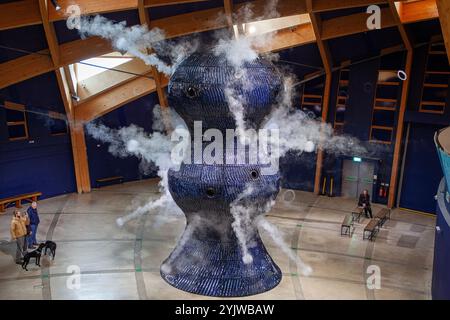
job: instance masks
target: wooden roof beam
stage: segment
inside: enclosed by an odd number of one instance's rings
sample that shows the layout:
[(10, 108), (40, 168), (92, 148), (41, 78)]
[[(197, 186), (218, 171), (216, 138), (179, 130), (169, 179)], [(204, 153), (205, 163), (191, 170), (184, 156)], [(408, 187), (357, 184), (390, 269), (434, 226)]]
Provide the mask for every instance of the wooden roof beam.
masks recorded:
[[(251, 4), (252, 17), (246, 17), (245, 16), (246, 20), (241, 19), (236, 22), (239, 23), (244, 23), (254, 21), (264, 16), (267, 4), (267, 0), (258, 0), (254, 1), (249, 1), (233, 5), (233, 13), (237, 14), (247, 5)], [(303, 14), (307, 13), (305, 0), (283, 0), (278, 2), (276, 10), (280, 17)]]
[(160, 28), (164, 31), (166, 38), (173, 38), (198, 32), (202, 32), (227, 27), (226, 19), (218, 19), (222, 14), (222, 17), (225, 13), (223, 6), (211, 9), (198, 11), (190, 13), (178, 15), (160, 19), (154, 20), (150, 22), (150, 28)]
[(150, 19), (148, 10), (145, 7), (145, 0), (138, 0), (138, 10), (140, 22), (143, 25), (147, 25), (147, 28), (150, 24)]
[[(168, 79), (167, 81), (163, 80), (168, 78), (158, 71), (155, 66), (151, 66), (151, 72), (155, 81), (156, 89), (158, 96), (159, 102), (162, 107), (168, 107), (168, 103), (166, 95), (164, 90), (164, 86), (163, 82), (168, 84)], [(145, 0), (139, 0), (138, 8), (139, 10), (140, 21), (142, 25), (151, 25), (150, 17), (148, 11), (145, 7)], [(161, 2), (163, 1), (158, 1)]]
[(60, 65), (67, 65), (71, 64), (90, 58), (95, 57), (115, 51), (108, 40), (98, 37), (92, 37), (85, 39), (81, 39), (65, 43), (60, 45)]
[[(367, 13), (363, 12), (363, 13), (354, 14), (335, 18), (323, 21), (322, 23), (321, 38), (324, 40), (355, 34), (363, 32), (370, 31), (367, 27), (367, 20), (369, 16)], [(385, 28), (392, 27), (397, 25), (394, 18), (390, 8), (381, 8), (381, 28)]]
[(38, 54), (32, 54), (8, 61), (0, 64), (0, 89), (9, 86), (54, 70), (54, 66), (48, 50), (38, 51)]
[(406, 2), (402, 2), (399, 7), (398, 12), (401, 22), (405, 24), (428, 20), (436, 18), (439, 16), (437, 7), (436, 0), (420, 0), (422, 1)]
[(59, 46), (54, 28), (53, 24), (49, 22), (49, 13), (48, 9), (49, 5), (48, 0), (39, 0), (39, 5), (42, 21), (47, 42), (48, 46), (54, 66), (57, 67), (59, 66), (59, 58), (60, 54), (59, 50)]
[[(116, 109), (132, 101), (156, 91), (156, 84), (154, 80), (146, 77), (138, 77), (138, 78), (123, 84), (103, 93), (88, 101), (78, 104), (75, 109), (75, 119), (78, 121), (90, 121)], [(151, 76), (150, 72), (147, 76)]]
[(263, 53), (270, 52), (275, 52), (295, 47), (301, 45), (305, 45), (311, 43), (315, 43), (316, 39), (311, 23), (306, 23), (298, 26), (278, 31), (273, 37), (272, 41), (265, 46), (261, 48), (259, 48), (259, 52)]
[[(71, 0), (57, 0), (62, 10), (56, 11), (54, 7), (49, 8), (49, 20), (52, 21), (62, 20), (66, 19), (65, 12), (68, 6), (75, 4), (80, 7), (82, 15), (101, 14), (112, 12), (138, 9), (140, 0), (123, 0), (119, 1), (115, 0), (79, 0), (75, 3)], [(283, 0), (278, 3), (277, 10), (281, 16), (285, 16), (286, 14), (296, 14), (305, 13), (305, 8), (304, 1), (292, 0)], [(142, 4), (144, 8), (187, 3), (203, 2), (208, 0), (144, 0)], [(238, 10), (251, 2), (255, 17), (261, 16), (267, 3), (265, 0), (257, 0), (255, 1), (249, 1), (236, 5), (236, 9)]]
[[(0, 30), (15, 28), (38, 24), (42, 23), (39, 7), (39, 0), (23, 0), (4, 4), (0, 4)], [(98, 14), (128, 10), (137, 9), (139, 0), (79, 0), (75, 3), (80, 6), (82, 14)], [(400, 13), (400, 18), (403, 23), (407, 23), (436, 18), (438, 17), (438, 13), (435, 0), (422, 0), (422, 1), (403, 3)], [(333, 10), (363, 6), (371, 4), (378, 4), (387, 3), (387, 0), (315, 0), (313, 4), (313, 11), (322, 11)], [(301, 14), (306, 12), (304, 1), (284, 0), (279, 2), (277, 9), (281, 16)], [(49, 22), (66, 19), (65, 13), (68, 6), (74, 4), (72, 0), (57, 0), (63, 9), (56, 11), (53, 6), (49, 6)], [(196, 2), (202, 2), (207, 0), (144, 0), (144, 7), (151, 7)], [(248, 3), (252, 2), (255, 17), (261, 16), (264, 9), (264, 5), (265, 1), (259, 0), (237, 4), (234, 12), (236, 12)]]
[(209, 0), (144, 0), (144, 6), (147, 7), (155, 7), (162, 6), (180, 4), (187, 3), (204, 2)]
[(233, 1), (231, 0), (224, 0), (224, 9), (228, 27), (232, 28), (233, 26)]
[(347, 9), (357, 7), (367, 7), (371, 5), (376, 5), (385, 4), (389, 1), (385, 0), (314, 0), (312, 4), (312, 12), (318, 12), (338, 10), (343, 9)]
[(447, 0), (437, 0), (437, 5), (439, 13), (439, 17), (442, 31), (445, 44), (449, 63), (450, 61), (450, 2)]
[[(168, 110), (168, 101), (165, 90), (165, 83), (168, 83), (168, 78), (157, 70), (156, 66), (151, 66), (151, 73), (153, 77), (160, 107), (161, 107), (162, 117), (164, 127), (168, 133), (172, 131), (173, 128)], [(139, 11), (140, 21), (142, 25), (151, 25), (151, 20), (148, 11), (145, 7), (145, 0), (139, 0)]]
[[(75, 4), (80, 7), (82, 15), (87, 15), (102, 14), (121, 11), (131, 10), (135, 10), (139, 8), (141, 0), (123, 0), (119, 1), (115, 0), (78, 0), (74, 2), (73, 0), (58, 0), (58, 4), (61, 6), (61, 10), (57, 11), (53, 8), (50, 9), (50, 21), (62, 20), (66, 19), (65, 12), (68, 6)], [(188, 3), (203, 2), (209, 0), (143, 0), (141, 5), (145, 8)]]
[[(48, 56), (31, 55), (0, 64), (0, 71), (2, 75), (0, 82), (0, 88), (22, 81), (52, 70), (51, 66), (52, 60)], [(63, 66), (77, 62), (81, 60), (99, 56), (113, 51), (113, 49), (107, 40), (95, 37), (82, 40), (77, 40), (60, 45), (60, 57), (59, 65)], [(367, 15), (366, 13), (323, 21), (321, 33), (324, 40), (333, 37), (337, 37), (367, 31), (366, 23)], [(311, 32), (310, 26), (302, 25), (297, 27), (291, 31), (280, 31), (276, 38), (278, 42), (268, 45), (266, 49), (280, 50), (315, 41), (315, 37)], [(189, 22), (185, 23), (179, 22), (176, 26), (171, 29), (172, 36), (176, 36), (199, 31), (192, 28), (188, 32), (183, 29)], [(384, 14), (382, 20), (382, 27), (391, 26), (396, 26), (392, 13), (388, 12), (388, 17), (387, 22)], [(158, 27), (165, 28), (169, 26), (173, 20), (173, 18), (158, 19)], [(201, 31), (205, 29), (204, 22), (200, 21), (202, 14), (195, 13), (194, 18), (200, 26)], [(408, 7), (402, 9), (404, 12), (410, 8), (408, 2)], [(227, 26), (226, 20), (224, 22), (222, 28)], [(295, 10), (303, 10), (301, 4), (299, 9)], [(298, 31), (305, 31), (305, 35)], [(428, 2), (428, 0), (422, 0), (421, 2)], [(284, 14), (289, 14), (285, 10)], [(9, 72), (14, 69), (14, 73)], [(220, 8), (217, 10), (224, 10)]]
[(42, 22), (39, 7), (39, 0), (21, 0), (23, 1), (8, 2), (10, 3), (0, 4), (0, 30), (4, 30), (39, 24)]
[[(323, 64), (324, 68), (327, 73), (330, 73), (332, 69), (332, 60), (330, 51), (327, 43), (322, 37), (323, 22), (319, 16), (311, 11), (310, 16), (312, 26), (316, 39), (317, 39), (317, 43)], [(307, 1), (311, 7), (312, 0), (307, 0)]]
[(394, 0), (390, 0), (389, 3), (389, 7), (391, 10), (394, 21), (397, 26), (399, 31), (402, 38), (402, 40), (406, 49), (411, 51), (413, 50), (413, 46), (410, 38), (407, 32), (405, 27), (402, 23)]
[(51, 22), (60, 20), (64, 20), (67, 18), (66, 13), (67, 8), (71, 5), (78, 5), (80, 9), (82, 15), (101, 14), (120, 11), (130, 10), (137, 9), (138, 0), (75, 0), (57, 0), (62, 10), (57, 11), (53, 5), (49, 6), (49, 19)]

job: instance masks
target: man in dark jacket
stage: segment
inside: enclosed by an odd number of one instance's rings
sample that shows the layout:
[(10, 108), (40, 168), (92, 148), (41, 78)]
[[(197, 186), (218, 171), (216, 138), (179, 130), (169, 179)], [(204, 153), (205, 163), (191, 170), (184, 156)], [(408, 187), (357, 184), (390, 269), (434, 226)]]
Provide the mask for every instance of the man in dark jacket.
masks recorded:
[(28, 241), (28, 247), (31, 248), (36, 245), (38, 245), (36, 238), (36, 236), (38, 228), (40, 221), (37, 209), (37, 204), (36, 202), (32, 202), (31, 206), (29, 207), (27, 211), (30, 222), (31, 234), (27, 239)]
[(368, 218), (373, 218), (370, 201), (370, 195), (368, 194), (368, 190), (363, 190), (359, 197), (358, 206), (363, 208), (366, 216)]

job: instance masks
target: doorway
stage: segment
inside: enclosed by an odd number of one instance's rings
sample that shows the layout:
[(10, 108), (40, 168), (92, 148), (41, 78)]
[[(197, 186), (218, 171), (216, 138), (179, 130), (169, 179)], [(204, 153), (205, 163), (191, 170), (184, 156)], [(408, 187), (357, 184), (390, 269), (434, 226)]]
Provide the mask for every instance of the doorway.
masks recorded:
[(363, 161), (359, 162), (351, 160), (344, 160), (343, 166), (342, 181), (342, 196), (350, 198), (358, 198), (360, 194), (364, 189), (368, 190), (369, 195), (372, 195), (373, 184), (374, 170), (374, 163), (372, 162)]

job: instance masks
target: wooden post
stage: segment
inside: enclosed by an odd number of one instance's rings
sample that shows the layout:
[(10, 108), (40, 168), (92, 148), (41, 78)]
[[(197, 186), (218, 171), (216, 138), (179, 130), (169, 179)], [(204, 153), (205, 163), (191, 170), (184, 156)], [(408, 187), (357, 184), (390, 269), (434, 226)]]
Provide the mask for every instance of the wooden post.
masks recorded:
[(39, 0), (39, 5), (41, 16), (46, 38), (51, 56), (62, 100), (64, 104), (71, 140), (73, 157), (77, 188), (78, 193), (87, 192), (91, 191), (89, 171), (89, 167), (87, 158), (87, 154), (85, 142), (84, 131), (82, 124), (76, 123), (74, 117), (74, 108), (71, 96), (71, 91), (67, 79), (71, 75), (65, 73), (63, 68), (59, 68), (60, 60), (60, 50), (53, 24), (49, 21), (48, 0)]
[(77, 181), (77, 185), (78, 193), (87, 193), (91, 191), (91, 187), (89, 169), (89, 165), (87, 156), (87, 152), (85, 140), (85, 135), (83, 125), (82, 123), (77, 123), (75, 120), (72, 126), (71, 124), (71, 133), (72, 149), (74, 153), (74, 162), (77, 173), (78, 171)]
[[(307, 9), (309, 13), (311, 21), (316, 38), (317, 43), (321, 57), (326, 74), (324, 93), (322, 103), (322, 122), (326, 123), (328, 114), (330, 98), (330, 94), (332, 81), (332, 60), (329, 48), (328, 43), (323, 40), (321, 35), (322, 23), (320, 17), (315, 14), (312, 10), (312, 0), (307, 0)], [(314, 193), (319, 195), (320, 191), (320, 184), (322, 173), (322, 169), (324, 154), (322, 147), (319, 144), (317, 155), (315, 176), (314, 187)]]
[[(170, 114), (166, 111), (168, 111), (168, 104), (167, 97), (165, 92), (164, 85), (165, 77), (159, 72), (155, 66), (151, 66), (152, 75), (155, 81), (156, 87), (159, 103), (161, 107), (162, 116), (165, 128), (167, 132), (170, 132), (174, 129), (171, 127)], [(145, 25), (150, 26), (150, 17), (148, 11), (144, 5), (144, 0), (138, 0), (138, 8), (140, 20), (141, 25)]]
[(393, 161), (389, 188), (388, 203), (388, 208), (392, 208), (394, 205), (397, 188), (399, 165), (401, 154), (400, 155), (402, 141), (404, 122), (404, 117), (407, 104), (410, 80), (413, 58), (413, 48), (411, 42), (403, 24), (401, 22), (394, 1), (390, 0), (389, 4), (406, 49), (407, 49), (407, 55), (405, 71), (407, 78), (403, 82), (400, 106), (397, 127), (395, 141)]
[(231, 0), (224, 0), (224, 8), (227, 21), (228, 27), (232, 29), (233, 27), (233, 1)]
[(59, 66), (59, 61), (60, 51), (59, 46), (55, 32), (53, 24), (49, 22), (48, 0), (39, 0), (39, 4), (42, 21), (45, 34), (47, 42), (53, 63), (55, 68)]
[(67, 79), (70, 75), (65, 74), (64, 69), (62, 68), (55, 71), (61, 95), (65, 108), (68, 126), (69, 126), (73, 157), (77, 188), (77, 193), (87, 193), (91, 191), (89, 168), (84, 132), (84, 128), (82, 122), (75, 121), (74, 112), (74, 108), (69, 85)]

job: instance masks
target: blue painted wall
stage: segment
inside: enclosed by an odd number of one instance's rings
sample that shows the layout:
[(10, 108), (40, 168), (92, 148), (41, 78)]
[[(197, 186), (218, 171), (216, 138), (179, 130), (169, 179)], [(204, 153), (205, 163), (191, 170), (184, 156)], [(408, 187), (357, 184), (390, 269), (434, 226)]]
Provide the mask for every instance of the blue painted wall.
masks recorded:
[[(362, 156), (363, 161), (369, 161), (374, 163), (374, 174), (378, 177), (375, 183), (373, 190), (372, 198), (374, 202), (383, 203), (387, 202), (387, 197), (379, 197), (379, 188), (381, 183), (389, 183), (393, 157), (394, 141), (389, 145), (369, 142), (370, 136), (370, 129), (372, 121), (372, 115), (378, 72), (379, 68), (402, 68), (404, 63), (404, 57), (401, 53), (384, 57), (382, 60), (378, 58), (362, 63), (358, 63), (350, 66), (348, 96), (345, 114), (345, 121), (343, 130), (344, 134), (357, 138), (368, 151), (366, 155), (352, 154), (347, 154), (337, 155), (329, 154), (325, 157), (323, 166), (322, 177), (327, 177), (328, 182), (333, 178), (333, 194), (338, 196), (341, 194), (342, 174), (343, 163), (345, 159), (352, 159), (353, 156)], [(330, 106), (328, 118), (329, 122), (333, 124), (336, 105), (336, 100), (338, 84), (338, 74), (336, 71), (333, 75)], [(399, 89), (397, 99), (400, 99), (401, 88)], [(397, 120), (397, 113), (395, 116), (395, 123)], [(392, 136), (395, 137), (395, 129)], [(331, 189), (328, 183), (327, 189)]]
[(211, 1), (196, 2), (190, 3), (176, 4), (161, 6), (153, 7), (148, 9), (149, 13), (151, 19), (155, 20), (172, 16), (189, 13), (195, 11), (211, 9), (212, 8), (223, 7), (223, 0), (209, 0)]
[[(408, 100), (407, 111), (405, 115), (405, 129), (408, 122), (410, 125), (410, 135), (407, 150), (400, 202), (400, 206), (406, 208), (431, 213), (435, 212), (435, 205), (434, 197), (442, 174), (440, 167), (433, 140), (434, 133), (440, 129), (449, 125), (450, 121), (450, 87), (447, 93), (447, 100), (444, 114), (434, 114), (419, 112), (427, 57), (428, 45), (423, 45), (418, 47), (414, 51), (414, 55)], [(409, 26), (417, 33), (414, 33), (416, 40), (421, 42), (429, 41), (430, 35), (440, 31), (438, 21), (432, 20), (432, 21), (420, 23), (419, 26)], [(424, 32), (424, 27), (429, 33)], [(418, 28), (420, 25), (422, 29)]]
[(301, 154), (291, 153), (280, 159), (280, 171), (282, 178), (282, 185), (284, 188), (308, 191), (312, 192), (314, 190), (314, 186), (316, 162), (316, 153), (307, 153), (305, 152)]
[(33, 52), (37, 52), (44, 49), (48, 47), (46, 42), (45, 33), (42, 25), (34, 25), (30, 26), (0, 31), (0, 44), (7, 47), (10, 47), (26, 51), (26, 52), (15, 51), (7, 49), (0, 48), (0, 63), (1, 63), (27, 55), (28, 51)]
[(402, 187), (402, 191), (400, 199), (400, 207), (431, 213), (435, 213), (436, 205), (435, 196), (442, 176), (442, 172), (433, 139), (435, 132), (442, 128), (441, 126), (417, 123), (411, 123), (409, 140), (405, 162), (405, 168)]
[(50, 131), (48, 117), (45, 115), (49, 110), (64, 113), (64, 108), (60, 96), (55, 76), (52, 72), (40, 76), (0, 90), (0, 102), (5, 100), (25, 105), (27, 110), (44, 114), (27, 113), (27, 118), (29, 133), (29, 140), (9, 141), (6, 124), (5, 112), (4, 108), (0, 107), (0, 197), (5, 197), (22, 193), (37, 191), (43, 192), (43, 198), (76, 191), (76, 185), (73, 165), (71, 144), (69, 135), (51, 136)]
[[(91, 186), (95, 188), (97, 179), (115, 176), (123, 176), (125, 181), (132, 181), (156, 176), (156, 170), (145, 173), (140, 170), (139, 165), (140, 161), (136, 157), (132, 156), (122, 158), (113, 156), (108, 150), (109, 144), (93, 139), (90, 135), (86, 134), (86, 142), (89, 165), (90, 172)], [(127, 127), (132, 124), (143, 128), (147, 132), (152, 132), (153, 114), (153, 107), (159, 102), (156, 93), (145, 96), (109, 113), (94, 122), (101, 123), (108, 127), (113, 128)]]

